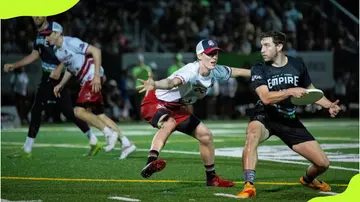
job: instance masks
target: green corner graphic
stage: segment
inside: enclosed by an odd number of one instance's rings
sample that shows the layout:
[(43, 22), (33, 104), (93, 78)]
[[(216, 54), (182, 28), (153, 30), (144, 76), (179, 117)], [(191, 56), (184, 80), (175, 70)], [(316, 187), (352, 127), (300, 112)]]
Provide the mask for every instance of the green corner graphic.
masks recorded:
[(360, 201), (360, 174), (356, 174), (358, 175), (353, 176), (349, 183), (347, 188), (344, 192), (334, 196), (317, 197), (310, 200), (308, 201), (311, 202), (355, 202)]
[(80, 0), (0, 0), (0, 19), (7, 19), (22, 16), (49, 16), (59, 14), (68, 10), (78, 3)]

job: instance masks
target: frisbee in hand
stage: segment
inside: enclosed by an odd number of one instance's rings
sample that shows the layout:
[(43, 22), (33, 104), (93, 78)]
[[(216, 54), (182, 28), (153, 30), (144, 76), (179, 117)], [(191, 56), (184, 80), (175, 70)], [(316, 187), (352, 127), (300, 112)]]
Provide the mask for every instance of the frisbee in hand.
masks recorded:
[(322, 90), (316, 89), (308, 89), (306, 94), (302, 97), (301, 98), (291, 97), (291, 102), (295, 105), (303, 105), (312, 104), (319, 100), (323, 97), (324, 94)]

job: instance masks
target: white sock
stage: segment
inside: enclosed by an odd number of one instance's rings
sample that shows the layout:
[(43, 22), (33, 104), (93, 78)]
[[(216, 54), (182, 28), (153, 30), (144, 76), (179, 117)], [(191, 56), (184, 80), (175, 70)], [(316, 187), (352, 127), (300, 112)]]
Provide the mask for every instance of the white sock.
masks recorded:
[(86, 132), (86, 134), (89, 139), (89, 144), (92, 145), (96, 145), (98, 141), (97, 137), (93, 134), (91, 128), (90, 130)]
[(24, 144), (24, 152), (29, 153), (32, 151), (32, 147), (34, 143), (35, 138), (27, 137), (26, 136), (26, 140)]
[(126, 146), (130, 146), (131, 144), (127, 137), (125, 135), (122, 139), (121, 137), (121, 142), (123, 147)]
[(103, 132), (105, 136), (106, 137), (111, 135), (113, 131), (111, 128), (107, 127), (106, 126), (103, 130)]

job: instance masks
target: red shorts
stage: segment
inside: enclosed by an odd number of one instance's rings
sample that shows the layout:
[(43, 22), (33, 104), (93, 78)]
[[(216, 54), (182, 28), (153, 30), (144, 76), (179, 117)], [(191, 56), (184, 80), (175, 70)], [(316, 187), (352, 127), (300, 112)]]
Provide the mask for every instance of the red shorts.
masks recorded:
[(141, 113), (142, 117), (154, 127), (157, 127), (157, 124), (159, 119), (162, 115), (167, 114), (171, 117), (175, 119), (177, 124), (178, 125), (191, 117), (192, 115), (187, 109), (186, 107), (178, 103), (175, 103), (162, 101), (158, 99), (157, 98), (155, 94), (155, 90), (151, 90), (144, 98), (141, 105)]
[[(78, 97), (76, 101), (76, 104), (86, 104), (84, 103), (91, 104), (97, 104), (102, 105), (104, 104), (102, 95), (101, 90), (99, 92), (95, 93), (92, 91), (91, 80), (90, 81), (86, 81), (81, 87), (79, 94), (78, 92)], [(102, 82), (102, 77), (101, 80)]]

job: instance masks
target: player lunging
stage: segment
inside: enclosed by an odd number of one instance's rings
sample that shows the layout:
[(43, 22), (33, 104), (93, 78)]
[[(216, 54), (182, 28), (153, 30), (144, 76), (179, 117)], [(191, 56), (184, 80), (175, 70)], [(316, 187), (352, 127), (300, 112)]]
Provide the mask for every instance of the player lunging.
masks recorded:
[(41, 114), (44, 107), (47, 103), (55, 103), (60, 107), (62, 112), (68, 120), (73, 121), (89, 139), (90, 146), (89, 155), (95, 155), (99, 148), (97, 145), (98, 140), (97, 139), (88, 126), (87, 123), (75, 117), (72, 106), (72, 102), (68, 91), (65, 87), (61, 93), (61, 98), (56, 98), (53, 93), (53, 89), (59, 82), (63, 75), (62, 68), (63, 70), (63, 64), (59, 62), (59, 61), (54, 54), (53, 47), (46, 42), (45, 38), (51, 29), (56, 28), (62, 29), (58, 23), (54, 22), (48, 22), (46, 17), (33, 16), (32, 18), (38, 29), (37, 38), (34, 40), (32, 53), (21, 60), (10, 64), (5, 64), (4, 69), (5, 72), (13, 71), (14, 69), (25, 66), (41, 58), (42, 77), (39, 85), (38, 86), (34, 102), (31, 111), (31, 120), (27, 137), (23, 147), (23, 151), (12, 154), (8, 157), (16, 158), (14, 157), (30, 157), (31, 155), (33, 145), (41, 124)]
[(169, 136), (176, 130), (184, 133), (198, 140), (200, 144), (199, 149), (206, 171), (206, 186), (232, 187), (234, 183), (223, 179), (216, 175), (214, 160), (214, 149), (212, 133), (201, 121), (187, 110), (186, 106), (193, 104), (198, 100), (206, 96), (207, 88), (211, 87), (216, 79), (223, 80), (227, 80), (231, 77), (243, 76), (250, 77), (250, 70), (217, 65), (219, 48), (215, 42), (211, 40), (202, 40), (196, 45), (197, 62), (189, 63), (173, 73), (168, 78), (158, 81), (154, 81), (149, 72), (149, 79), (146, 81), (140, 79), (144, 84), (138, 87), (140, 93), (146, 91), (146, 95), (142, 103), (141, 110), (142, 117), (153, 126), (159, 129), (155, 136), (154, 136), (146, 165), (141, 172), (142, 177), (148, 178), (154, 173), (162, 170), (166, 165), (166, 161), (158, 158), (160, 151), (164, 147)]
[[(254, 65), (251, 71), (252, 85), (260, 99), (255, 108), (247, 129), (247, 137), (245, 147), (243, 151), (243, 168), (245, 185), (243, 190), (238, 195), (239, 197), (248, 198), (256, 196), (256, 190), (254, 186), (255, 175), (255, 171), (257, 160), (257, 148), (259, 144), (269, 138), (270, 135), (276, 135), (290, 148), (311, 162), (312, 164), (306, 171), (304, 176), (300, 178), (301, 184), (311, 188), (323, 191), (331, 191), (330, 186), (324, 182), (317, 179), (316, 178), (327, 170), (329, 166), (329, 161), (326, 155), (316, 140), (304, 126), (300, 121), (296, 114), (296, 107), (290, 102), (290, 97), (301, 97), (307, 92), (306, 88), (314, 88), (304, 62), (300, 59), (284, 55), (283, 48), (286, 43), (286, 35), (276, 31), (262, 33), (261, 40), (262, 47), (261, 52), (264, 62)], [(315, 103), (328, 109), (331, 117), (335, 117), (340, 110), (338, 104), (338, 100), (332, 103), (325, 96)]]
[(101, 93), (102, 81), (105, 72), (101, 66), (101, 50), (77, 38), (65, 36), (58, 30), (52, 30), (51, 34), (47, 38), (47, 39), (51, 45), (55, 45), (54, 51), (56, 56), (67, 68), (64, 76), (60, 83), (54, 88), (54, 93), (56, 97), (60, 96), (60, 92), (72, 75), (75, 75), (80, 82), (81, 88), (76, 101), (76, 106), (74, 110), (76, 116), (97, 128), (104, 133), (108, 143), (104, 150), (108, 152), (114, 148), (118, 138), (122, 144), (122, 151), (119, 159), (123, 159), (136, 149), (135, 145), (130, 142), (126, 136), (124, 136), (119, 127), (109, 118), (104, 113), (103, 98)]

